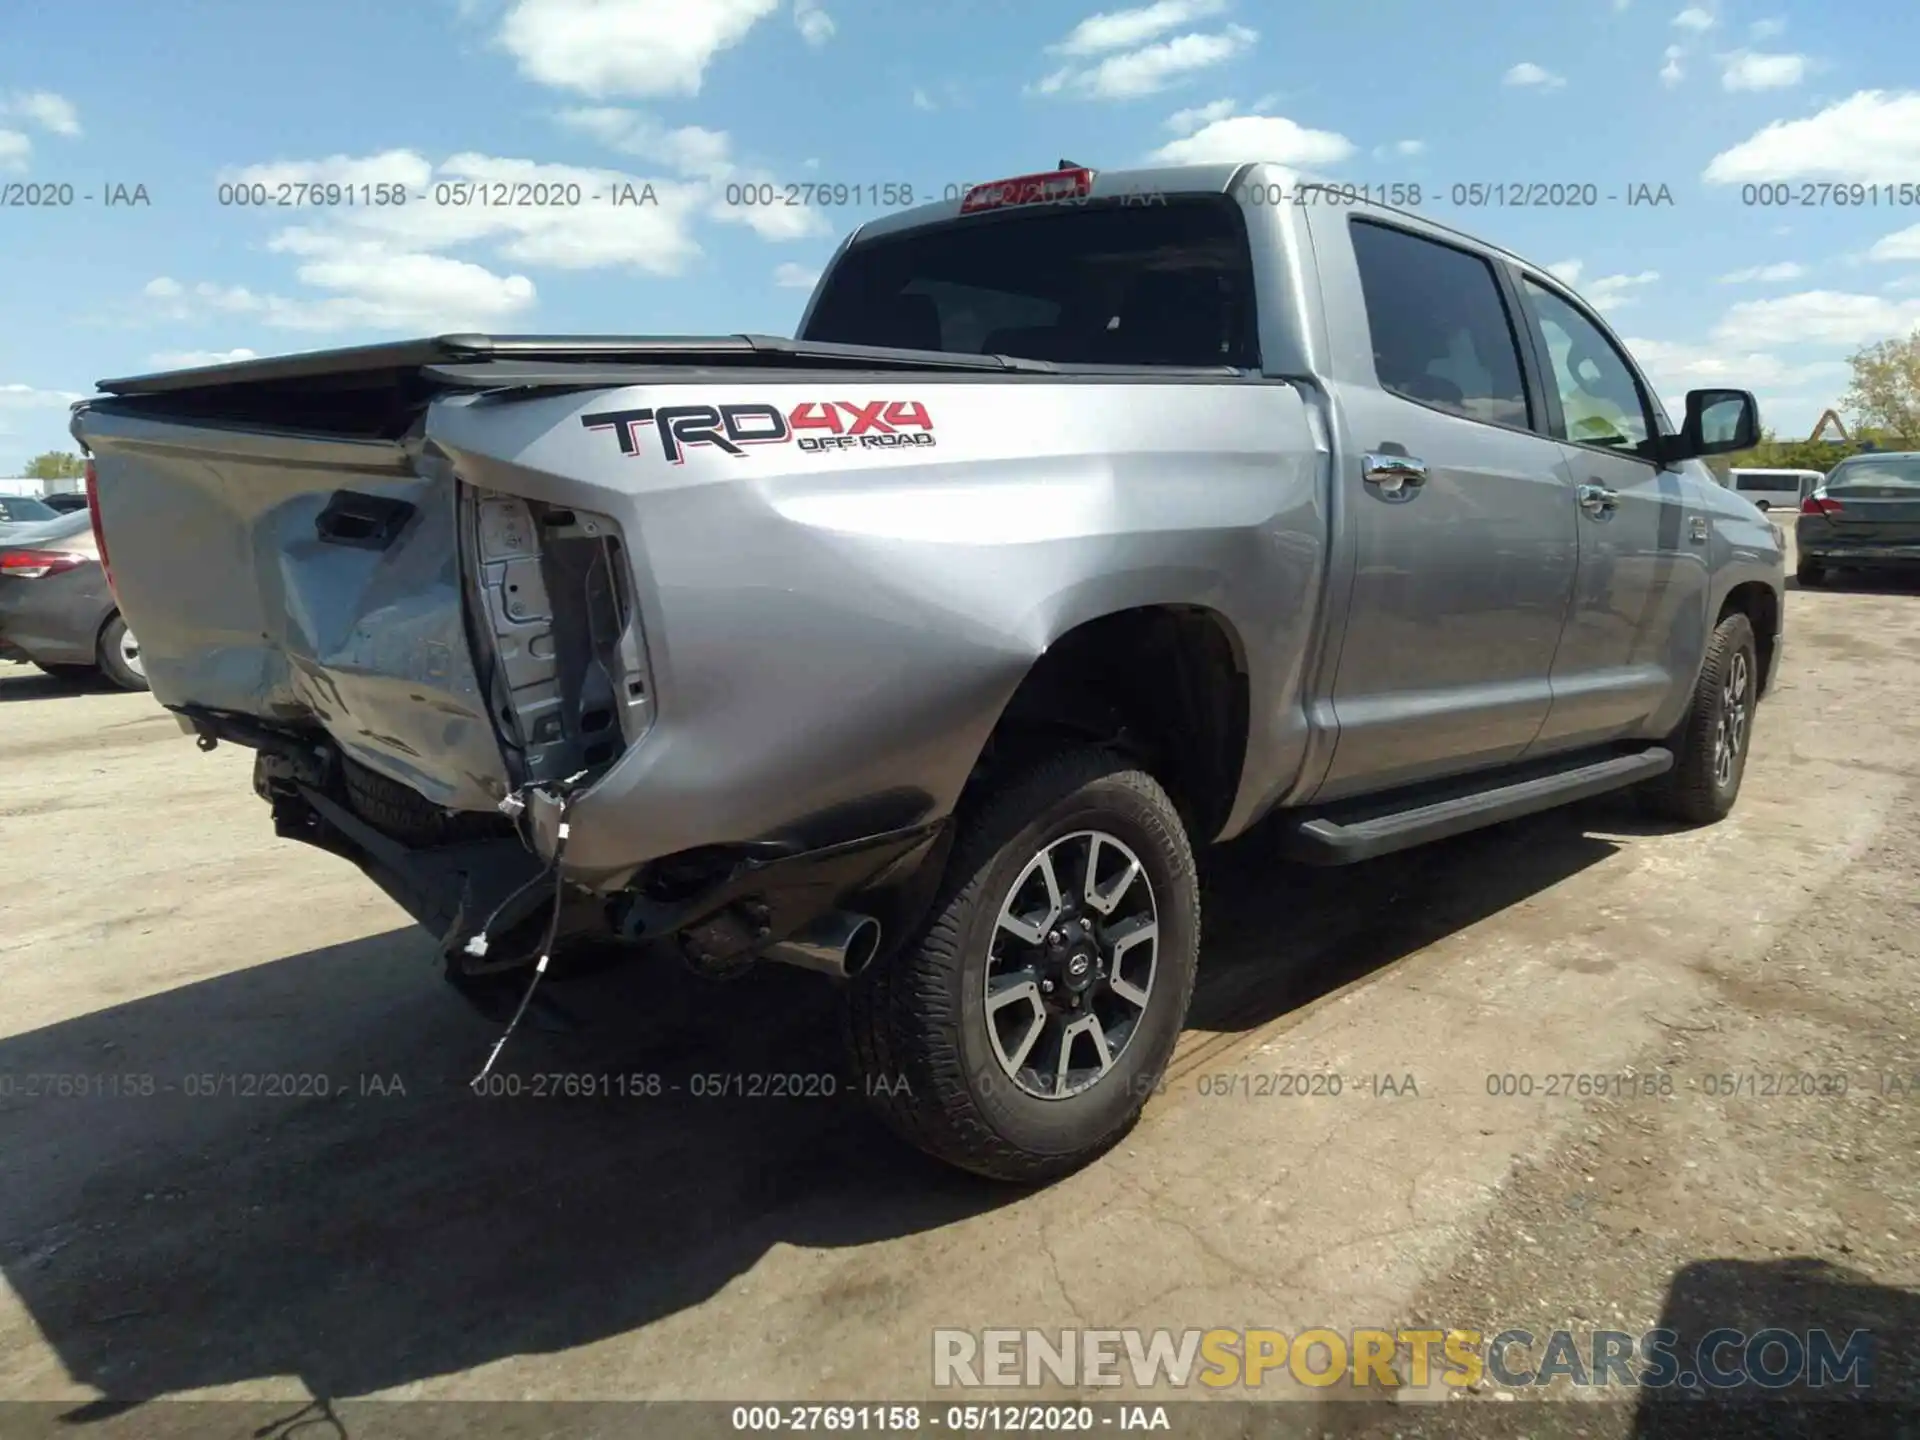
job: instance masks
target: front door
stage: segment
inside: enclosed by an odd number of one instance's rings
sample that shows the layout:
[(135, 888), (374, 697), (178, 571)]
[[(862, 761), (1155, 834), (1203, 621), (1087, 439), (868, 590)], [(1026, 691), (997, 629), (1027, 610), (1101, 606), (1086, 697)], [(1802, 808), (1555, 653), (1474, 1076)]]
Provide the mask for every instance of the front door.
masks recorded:
[(1654, 402), (1622, 348), (1593, 315), (1545, 279), (1524, 274), (1520, 288), (1554, 393), (1549, 397), (1574, 485), (1580, 560), (1567, 625), (1552, 667), (1553, 705), (1532, 754), (1643, 735), (1652, 716), (1675, 691), (1689, 686), (1704, 645), (1709, 579), (1706, 516), (1689, 498), (1689, 485), (1681, 470), (1661, 467), (1652, 457), (1658, 425)]

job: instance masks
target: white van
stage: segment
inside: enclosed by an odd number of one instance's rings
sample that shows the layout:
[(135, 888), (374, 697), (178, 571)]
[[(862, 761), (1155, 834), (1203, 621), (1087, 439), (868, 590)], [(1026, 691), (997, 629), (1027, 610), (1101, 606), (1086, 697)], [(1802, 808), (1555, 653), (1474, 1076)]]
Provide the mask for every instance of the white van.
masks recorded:
[(1736, 468), (1729, 471), (1726, 484), (1746, 497), (1763, 510), (1779, 507), (1796, 512), (1802, 500), (1825, 480), (1824, 473), (1813, 470)]

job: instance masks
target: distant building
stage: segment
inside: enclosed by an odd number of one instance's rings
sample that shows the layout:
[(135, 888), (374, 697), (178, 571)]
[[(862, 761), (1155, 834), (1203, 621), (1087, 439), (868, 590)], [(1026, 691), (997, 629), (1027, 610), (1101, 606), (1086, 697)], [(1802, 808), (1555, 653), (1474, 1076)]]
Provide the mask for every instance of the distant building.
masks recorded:
[(0, 477), (0, 494), (39, 498), (49, 494), (80, 493), (84, 490), (84, 480), (78, 477), (47, 480), (35, 477)]
[(1835, 410), (1830, 408), (1824, 411), (1809, 438), (1809, 442), (1822, 442), (1832, 444), (1847, 444), (1850, 438), (1848, 431)]

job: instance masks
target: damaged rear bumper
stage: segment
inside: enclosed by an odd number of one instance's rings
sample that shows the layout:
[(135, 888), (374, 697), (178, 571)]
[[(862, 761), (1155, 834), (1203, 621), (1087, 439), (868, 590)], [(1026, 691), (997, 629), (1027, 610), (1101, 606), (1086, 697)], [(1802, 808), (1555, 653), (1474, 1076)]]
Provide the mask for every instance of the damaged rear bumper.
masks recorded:
[[(184, 728), (199, 734), (203, 749), (227, 740), (256, 750), (255, 789), (272, 807), (276, 833), (348, 859), (437, 939), (451, 980), (471, 979), (532, 964), (559, 903), (556, 943), (644, 944), (674, 939), (687, 961), (702, 970), (724, 970), (804, 936), (822, 919), (844, 911), (874, 918), (888, 939), (909, 930), (930, 900), (951, 838), (946, 820), (866, 833), (819, 845), (772, 842), (713, 846), (652, 861), (618, 889), (593, 889), (572, 879), (556, 884), (550, 860), (535, 849), (527, 829), (501, 817), (483, 832), (446, 843), (414, 844), (388, 833), (357, 812), (342, 779), (341, 753), (325, 736), (292, 734), (249, 719), (190, 708), (178, 711)], [(470, 953), (468, 942), (483, 932), (488, 938), (480, 954)]]

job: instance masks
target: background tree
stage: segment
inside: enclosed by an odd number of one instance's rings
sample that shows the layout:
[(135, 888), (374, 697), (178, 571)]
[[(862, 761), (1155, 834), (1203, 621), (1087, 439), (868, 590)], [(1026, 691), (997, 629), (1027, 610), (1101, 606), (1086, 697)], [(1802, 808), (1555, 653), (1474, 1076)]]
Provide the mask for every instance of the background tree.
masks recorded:
[(46, 480), (59, 480), (80, 478), (84, 475), (85, 463), (81, 456), (69, 452), (49, 451), (32, 458), (24, 473), (25, 477)]
[(1853, 381), (1841, 405), (1858, 422), (1849, 428), (1901, 442), (1920, 443), (1920, 328), (1903, 339), (1888, 339), (1860, 350), (1850, 357)]

